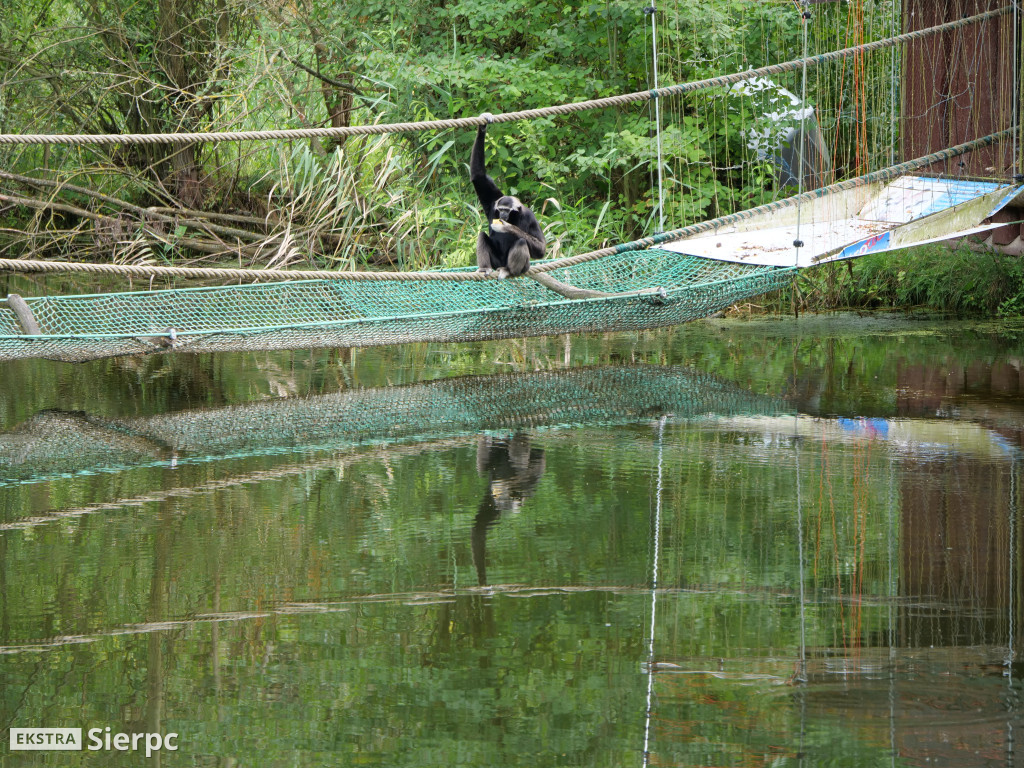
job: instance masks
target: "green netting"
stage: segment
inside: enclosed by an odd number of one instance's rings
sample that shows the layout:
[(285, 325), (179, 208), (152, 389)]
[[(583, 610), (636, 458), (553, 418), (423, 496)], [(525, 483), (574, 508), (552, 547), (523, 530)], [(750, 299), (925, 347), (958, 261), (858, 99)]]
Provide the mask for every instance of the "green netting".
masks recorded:
[(667, 295), (568, 300), (528, 278), (478, 281), (340, 280), (294, 281), (251, 285), (26, 299), (44, 335), (25, 337), (10, 310), (0, 310), (0, 360), (24, 357), (43, 357), (75, 361), (115, 355), (167, 351), (171, 328), (176, 338), (172, 348), (178, 351), (264, 350), (340, 346), (370, 346), (416, 341), (466, 341), (592, 331), (632, 330), (673, 325), (712, 314), (740, 300), (778, 288), (789, 280), (792, 270), (714, 261), (655, 249), (625, 252), (550, 272), (555, 279), (579, 288), (618, 293), (663, 287)]
[(640, 366), (614, 366), (582, 369), (465, 377), (404, 386), (384, 387), (210, 409), (199, 409), (134, 419), (112, 420), (76, 412), (44, 411), (0, 436), (0, 484), (32, 482), (88, 472), (111, 472), (139, 466), (163, 466), (241, 456), (264, 455), (295, 451), (342, 449), (363, 445), (418, 440), (434, 440), (481, 433), (581, 425), (628, 423), (669, 415), (678, 419), (703, 416), (770, 415), (793, 412), (783, 401), (744, 390), (729, 382), (682, 367)]

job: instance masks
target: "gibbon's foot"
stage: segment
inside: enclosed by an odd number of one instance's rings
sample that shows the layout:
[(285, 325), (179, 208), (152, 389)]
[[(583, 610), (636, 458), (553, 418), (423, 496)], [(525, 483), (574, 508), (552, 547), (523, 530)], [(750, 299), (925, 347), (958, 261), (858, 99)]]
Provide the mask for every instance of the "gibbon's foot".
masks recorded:
[(498, 279), (505, 279), (510, 277), (510, 273), (506, 267), (502, 267), (497, 270), (497, 275)]
[(494, 270), (490, 268), (480, 266), (482, 267), (478, 267), (477, 272), (481, 273), (485, 275), (490, 275)]
[(479, 117), (485, 120), (487, 124), (493, 123), (494, 119), (494, 115), (488, 112), (484, 112), (479, 115)]

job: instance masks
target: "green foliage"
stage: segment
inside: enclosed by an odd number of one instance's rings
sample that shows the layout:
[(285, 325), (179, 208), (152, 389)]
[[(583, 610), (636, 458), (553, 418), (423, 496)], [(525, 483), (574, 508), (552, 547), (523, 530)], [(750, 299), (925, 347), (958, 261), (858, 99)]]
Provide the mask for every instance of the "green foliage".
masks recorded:
[[(833, 263), (802, 272), (797, 282), (798, 302), (803, 308), (808, 309), (922, 307), (963, 316), (985, 316), (1014, 317), (1024, 315), (1024, 262), (1018, 257), (1007, 256), (993, 251), (975, 250), (963, 245), (954, 249), (940, 244), (887, 253), (870, 255), (848, 263)], [(767, 301), (780, 308), (788, 308), (794, 297), (785, 292)]]
[(1012, 318), (1024, 316), (1024, 263), (1020, 258), (984, 249), (931, 245), (900, 251), (868, 255), (849, 262), (835, 262), (801, 272), (790, 288), (764, 296), (753, 309), (771, 312), (818, 311), (852, 309), (926, 309), (963, 317), (991, 317)]
[[(533, 108), (641, 90), (651, 86), (651, 19), (637, 3), (618, 0), (571, 5), (556, 2), (435, 0), (278, 3), (207, 0), (108, 0), (77, 5), (68, 0), (32, 0), (0, 15), (0, 130), (11, 132), (95, 132), (253, 129), (429, 120)], [(142, 205), (200, 207), (285, 222), (267, 235), (275, 246), (250, 247), (245, 257), (278, 263), (301, 259), (348, 266), (393, 265), (409, 268), (472, 263), (475, 232), (483, 223), (465, 169), (474, 132), (411, 132), (374, 141), (201, 145), (171, 152), (167, 145), (100, 152), (61, 148), (0, 149), (0, 158), (10, 170), (65, 178)], [(504, 189), (520, 196), (540, 214), (554, 256), (649, 234), (657, 224), (653, 103), (493, 126), (487, 134), (488, 169)], [(666, 222), (674, 227), (747, 208), (779, 197), (774, 168), (747, 145), (765, 107), (757, 99), (724, 90), (662, 100), (661, 109)], [(660, 5), (657, 20), (661, 83), (681, 82), (797, 57), (802, 53), (802, 23), (791, 5), (733, 0), (674, 0)], [(833, 268), (801, 278), (800, 293), (821, 306), (935, 302), (959, 312), (1019, 312), (1024, 301), (1006, 268), (992, 285), (976, 283), (954, 297), (930, 269), (903, 269), (904, 279), (866, 263), (854, 284)], [(855, 95), (852, 66), (830, 76), (813, 74), (807, 101), (817, 107), (822, 128), (837, 141), (840, 170), (863, 161), (848, 112)], [(824, 3), (815, 9), (810, 38), (813, 53), (853, 43), (844, 8)], [(170, 228), (168, 237), (126, 254), (177, 258), (196, 239)], [(867, 79), (867, 104), (886, 111), (888, 65), (882, 59)], [(890, 0), (872, 0), (864, 38), (887, 34), (893, 17)], [(871, 152), (885, 154), (891, 125), (879, 119)], [(64, 255), (81, 245), (81, 238), (58, 241)], [(35, 233), (53, 226), (37, 215)], [(795, 76), (778, 84), (795, 90)]]

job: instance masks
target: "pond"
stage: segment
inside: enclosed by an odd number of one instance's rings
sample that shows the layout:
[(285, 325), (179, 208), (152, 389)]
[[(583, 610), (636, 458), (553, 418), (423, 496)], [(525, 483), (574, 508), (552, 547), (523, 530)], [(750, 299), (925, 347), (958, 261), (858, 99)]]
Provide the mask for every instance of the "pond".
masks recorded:
[[(64, 727), (109, 734), (179, 734), (150, 758), (156, 766), (723, 766), (728, 765), (977, 766), (1022, 764), (1021, 452), (1024, 445), (1024, 324), (971, 324), (872, 315), (699, 322), (657, 332), (359, 350), (131, 358), (74, 365), (33, 360), (0, 365), (0, 713), (7, 728)], [(3, 752), (2, 765), (78, 765), (80, 753)], [(115, 745), (96, 758), (106, 765), (138, 765), (146, 757)]]

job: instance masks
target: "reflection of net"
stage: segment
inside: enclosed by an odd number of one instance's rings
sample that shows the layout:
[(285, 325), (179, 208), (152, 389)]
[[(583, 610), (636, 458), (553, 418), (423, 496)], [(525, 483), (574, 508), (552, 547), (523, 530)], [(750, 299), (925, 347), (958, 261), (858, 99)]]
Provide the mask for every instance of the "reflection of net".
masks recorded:
[(165, 350), (164, 340), (155, 336), (176, 329), (175, 351), (265, 350), (339, 346), (373, 346), (414, 341), (467, 341), (579, 332), (645, 329), (672, 325), (707, 316), (744, 299), (779, 287), (789, 281), (791, 273), (771, 268), (737, 265), (729, 267), (655, 250), (627, 252), (551, 272), (552, 276), (573, 286), (612, 293), (665, 287), (667, 297), (630, 297), (567, 301), (529, 279), (474, 281), (301, 281), (254, 285), (27, 300), (41, 330), (52, 339), (25, 341), (12, 311), (0, 309), (0, 360), (34, 355), (72, 361), (115, 355)]
[(461, 378), (408, 386), (371, 389), (206, 410), (197, 410), (130, 420), (107, 421), (79, 413), (44, 411), (0, 437), (0, 482), (21, 482), (64, 474), (181, 461), (242, 455), (260, 455), (292, 450), (332, 448), (413, 439), (580, 424), (621, 423), (668, 414), (683, 418), (703, 415), (776, 414), (785, 411), (783, 402), (746, 391), (709, 376), (678, 367), (622, 367)]

